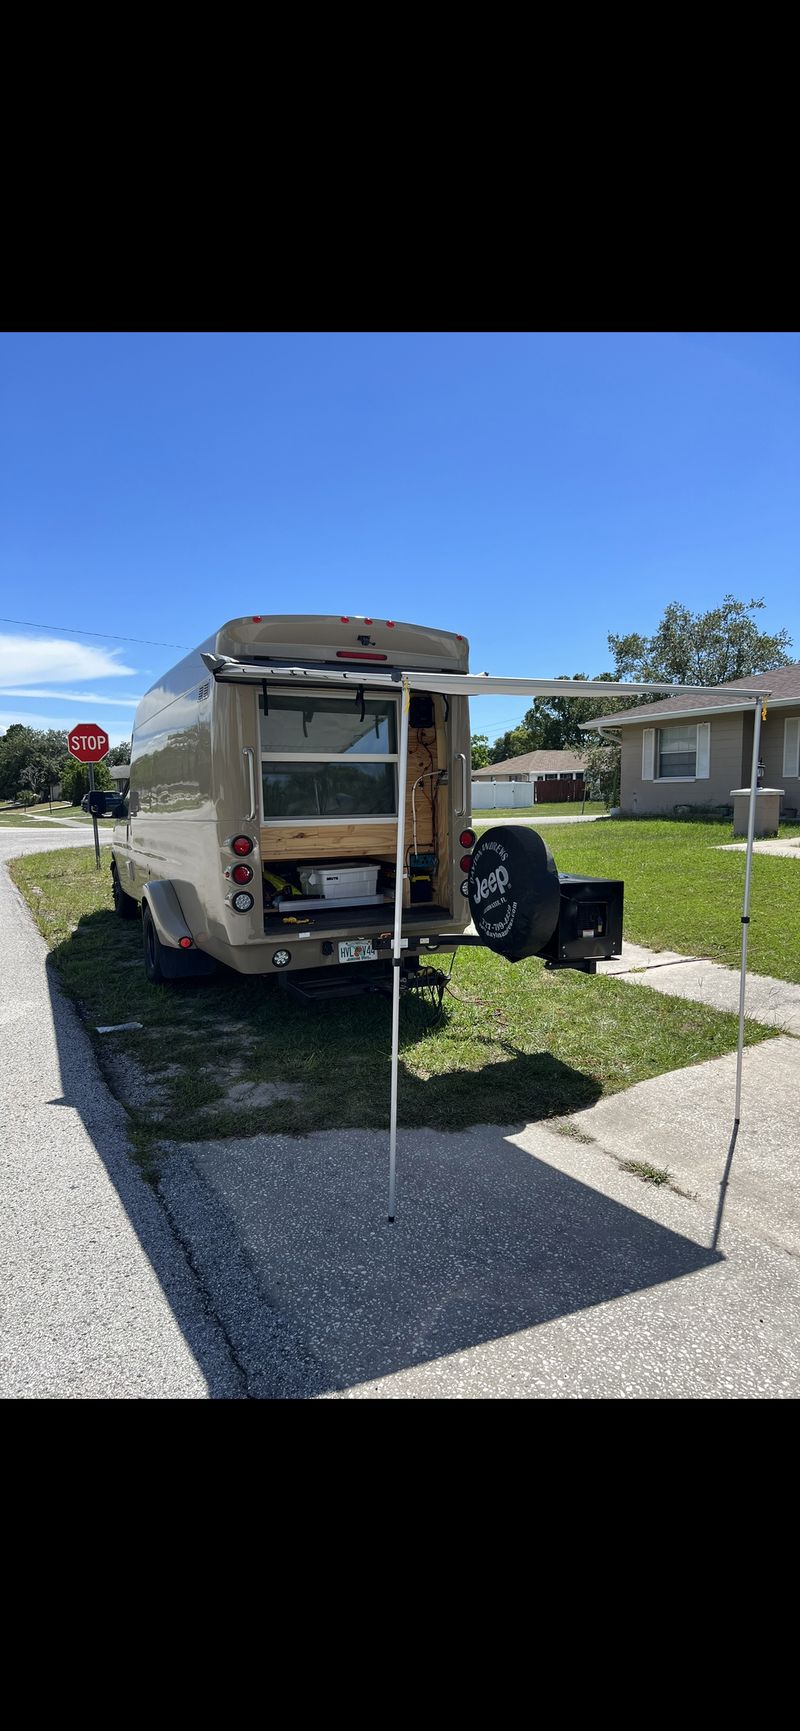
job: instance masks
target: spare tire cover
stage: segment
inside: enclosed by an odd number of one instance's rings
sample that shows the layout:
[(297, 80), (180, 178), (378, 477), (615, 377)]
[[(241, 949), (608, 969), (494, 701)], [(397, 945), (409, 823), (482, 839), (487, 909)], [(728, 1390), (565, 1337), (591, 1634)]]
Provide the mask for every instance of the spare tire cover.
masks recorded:
[(488, 947), (514, 962), (538, 953), (553, 935), (559, 916), (560, 888), (555, 861), (543, 838), (530, 827), (503, 825), (492, 827), (478, 840), (473, 851), (468, 882), (469, 904), (476, 930)]

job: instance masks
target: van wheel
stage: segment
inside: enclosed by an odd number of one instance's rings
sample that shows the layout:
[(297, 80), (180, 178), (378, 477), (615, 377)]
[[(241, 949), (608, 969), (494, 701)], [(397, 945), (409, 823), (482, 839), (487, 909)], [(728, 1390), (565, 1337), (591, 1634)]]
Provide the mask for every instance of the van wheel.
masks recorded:
[(116, 862), (112, 861), (111, 871), (112, 875), (112, 892), (115, 910), (121, 918), (128, 919), (135, 917), (138, 911), (138, 904), (135, 899), (128, 895), (123, 889), (120, 881)]
[(162, 964), (163, 947), (159, 939), (149, 907), (144, 902), (142, 915), (144, 960), (146, 977), (150, 983), (157, 984), (165, 983), (167, 977)]

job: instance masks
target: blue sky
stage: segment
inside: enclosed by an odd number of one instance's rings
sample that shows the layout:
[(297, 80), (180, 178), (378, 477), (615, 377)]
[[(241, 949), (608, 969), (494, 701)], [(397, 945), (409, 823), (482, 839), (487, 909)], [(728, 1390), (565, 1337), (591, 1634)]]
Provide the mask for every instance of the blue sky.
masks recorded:
[[(116, 740), (129, 735), (135, 700), (180, 651), (80, 634), (92, 631), (191, 647), (237, 613), (341, 612), (448, 626), (469, 636), (474, 669), (511, 674), (597, 673), (608, 667), (607, 632), (653, 629), (669, 600), (706, 608), (730, 593), (765, 597), (764, 628), (789, 627), (800, 660), (800, 584), (798, 580), (800, 339), (793, 333), (589, 334), (53, 334), (0, 335), (0, 614), (41, 628), (0, 622), (0, 729), (18, 718), (39, 726), (98, 720)], [(473, 728), (494, 737), (519, 719), (525, 705), (497, 697), (474, 705)]]

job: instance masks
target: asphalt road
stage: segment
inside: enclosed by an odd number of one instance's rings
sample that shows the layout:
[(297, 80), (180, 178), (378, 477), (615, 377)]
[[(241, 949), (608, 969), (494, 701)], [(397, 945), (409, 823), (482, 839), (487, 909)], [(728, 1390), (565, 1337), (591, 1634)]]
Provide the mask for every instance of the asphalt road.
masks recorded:
[[(7, 1397), (112, 1397), (393, 1399), (646, 1398), (796, 1398), (800, 1391), (800, 1262), (753, 1226), (727, 1223), (720, 1252), (711, 1250), (714, 1203), (648, 1185), (622, 1169), (607, 1150), (544, 1126), (478, 1127), (462, 1135), (400, 1131), (397, 1224), (386, 1224), (387, 1136), (381, 1131), (323, 1132), (306, 1138), (264, 1137), (174, 1148), (164, 1165), (158, 1197), (139, 1177), (127, 1154), (126, 1119), (98, 1076), (91, 1047), (72, 1010), (49, 986), (43, 945), (5, 873), (0, 870), (0, 924), (4, 953), (0, 1064), (6, 1131), (2, 1153), (3, 1342), (0, 1351), (0, 1391)], [(91, 835), (16, 833), (0, 837), (0, 855), (91, 843)], [(654, 1126), (642, 1116), (639, 1154), (652, 1154)]]
[(0, 831), (0, 936), (4, 966), (0, 978), (0, 1110), (2, 1117), (0, 1236), (0, 1394), (4, 1398), (200, 1398), (241, 1395), (242, 1377), (164, 1210), (130, 1160), (126, 1117), (98, 1074), (92, 1047), (71, 1006), (59, 996), (45, 963), (46, 949), (3, 865), (13, 855), (93, 843), (89, 833)]

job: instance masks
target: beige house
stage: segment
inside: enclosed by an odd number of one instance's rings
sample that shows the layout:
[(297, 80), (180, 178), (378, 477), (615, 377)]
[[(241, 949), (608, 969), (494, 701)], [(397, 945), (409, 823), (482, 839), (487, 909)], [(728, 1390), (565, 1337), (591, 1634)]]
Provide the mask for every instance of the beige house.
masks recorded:
[(761, 736), (762, 786), (784, 789), (780, 812), (789, 816), (800, 813), (800, 662), (721, 686), (714, 693), (701, 698), (675, 697), (582, 724), (586, 730), (597, 730), (621, 743), (621, 810), (626, 814), (672, 814), (676, 807), (731, 808), (731, 790), (750, 784), (753, 726), (753, 702), (737, 700), (737, 690), (750, 689), (761, 680), (772, 690)]
[(540, 750), (526, 753), (514, 758), (486, 766), (472, 772), (472, 781), (519, 780), (527, 783), (539, 780), (583, 780), (588, 753), (584, 753), (567, 750)]

